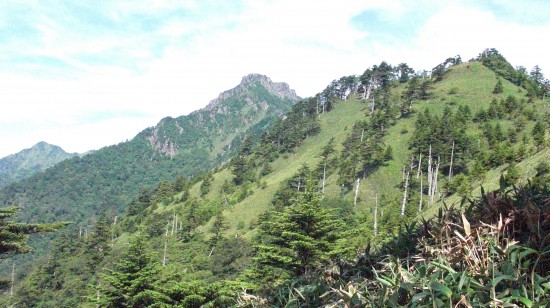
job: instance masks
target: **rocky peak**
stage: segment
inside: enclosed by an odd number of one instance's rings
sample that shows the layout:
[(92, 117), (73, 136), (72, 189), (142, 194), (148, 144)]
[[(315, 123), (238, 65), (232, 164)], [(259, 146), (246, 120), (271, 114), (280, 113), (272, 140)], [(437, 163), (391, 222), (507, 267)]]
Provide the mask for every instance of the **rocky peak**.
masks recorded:
[(274, 82), (268, 77), (264, 75), (258, 74), (250, 74), (243, 77), (240, 84), (234, 88), (223, 92), (217, 98), (213, 100), (207, 105), (205, 109), (210, 111), (214, 109), (219, 105), (219, 103), (228, 98), (242, 93), (246, 93), (249, 88), (255, 84), (259, 84), (265, 88), (266, 90), (282, 99), (289, 99), (293, 101), (296, 101), (300, 99), (296, 94), (294, 90), (290, 88), (288, 84), (283, 82)]

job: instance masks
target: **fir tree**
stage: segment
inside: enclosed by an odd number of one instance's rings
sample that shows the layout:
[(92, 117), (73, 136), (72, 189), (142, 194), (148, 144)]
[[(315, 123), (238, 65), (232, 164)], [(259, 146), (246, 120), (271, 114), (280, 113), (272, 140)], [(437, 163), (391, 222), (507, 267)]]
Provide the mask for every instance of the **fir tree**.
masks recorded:
[[(27, 244), (30, 234), (45, 232), (53, 232), (68, 224), (64, 222), (47, 224), (33, 224), (17, 223), (10, 220), (17, 215), (19, 209), (18, 207), (13, 206), (9, 207), (0, 208), (0, 257), (4, 257), (7, 255), (25, 253), (31, 251), (31, 249)], [(0, 289), (10, 285), (9, 281), (0, 280)]]
[(263, 244), (258, 246), (258, 253), (256, 260), (260, 265), (277, 268), (291, 275), (298, 276), (306, 275), (334, 256), (339, 252), (336, 243), (342, 238), (343, 222), (334, 216), (331, 210), (320, 206), (318, 195), (313, 184), (308, 184), (304, 191), (297, 196), (292, 205), (285, 208), (280, 212), (271, 213), (263, 223), (260, 232), (267, 240)]
[(494, 94), (498, 94), (503, 92), (503, 86), (502, 82), (500, 78), (497, 78), (497, 81), (494, 88), (492, 93)]
[(545, 140), (546, 130), (542, 122), (538, 121), (533, 128), (532, 133), (533, 139), (535, 144), (539, 150), (543, 148), (545, 144)]
[(136, 237), (130, 241), (128, 249), (117, 263), (114, 270), (109, 270), (107, 274), (102, 275), (103, 281), (99, 286), (97, 295), (92, 296), (93, 300), (102, 307), (146, 307), (151, 305), (169, 301), (168, 297), (159, 292), (153, 282), (157, 271), (152, 259), (152, 255), (147, 251), (144, 240), (140, 237)]

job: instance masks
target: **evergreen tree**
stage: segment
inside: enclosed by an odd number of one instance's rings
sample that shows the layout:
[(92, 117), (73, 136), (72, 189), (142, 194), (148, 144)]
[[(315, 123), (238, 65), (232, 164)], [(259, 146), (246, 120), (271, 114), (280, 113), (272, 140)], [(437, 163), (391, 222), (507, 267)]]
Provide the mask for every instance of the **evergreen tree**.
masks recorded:
[(229, 228), (228, 227), (225, 217), (223, 216), (223, 212), (220, 211), (215, 217), (214, 220), (213, 224), (209, 231), (213, 233), (213, 235), (209, 242), (211, 249), (209, 256), (211, 256), (212, 253), (214, 249), (218, 243), (222, 238), (222, 233)]
[(513, 162), (511, 162), (508, 167), (506, 173), (504, 177), (507, 186), (511, 186), (516, 184), (520, 177), (520, 171), (517, 165)]
[[(45, 232), (52, 232), (57, 230), (62, 227), (66, 226), (69, 223), (59, 222), (61, 223), (41, 224), (29, 224), (13, 222), (11, 219), (17, 215), (19, 208), (14, 206), (6, 207), (0, 208), (0, 257), (4, 257), (13, 254), (25, 253), (31, 251), (31, 249), (27, 244), (30, 234)], [(0, 288), (4, 288), (10, 285), (9, 281), (0, 280)]]
[(502, 82), (500, 78), (498, 78), (494, 88), (493, 90), (493, 94), (498, 94), (503, 92), (503, 86)]
[(169, 301), (168, 297), (159, 292), (153, 282), (157, 271), (152, 259), (152, 255), (147, 251), (144, 239), (138, 236), (130, 241), (128, 249), (117, 263), (114, 270), (109, 270), (107, 274), (102, 275), (102, 284), (99, 286), (97, 295), (92, 296), (95, 302), (102, 307), (146, 307), (151, 305)]
[(95, 270), (96, 266), (102, 261), (105, 256), (111, 250), (109, 245), (111, 238), (111, 230), (109, 222), (105, 213), (102, 213), (97, 222), (94, 228), (94, 232), (86, 240), (84, 246), (86, 259), (88, 260), (88, 265), (90, 270)]
[(212, 176), (209, 172), (208, 174), (206, 174), (200, 186), (200, 193), (201, 197), (202, 197), (209, 193), (212, 180)]
[(543, 148), (545, 144), (545, 140), (546, 130), (542, 122), (538, 121), (533, 128), (532, 133), (535, 144), (539, 150)]
[(302, 276), (315, 269), (338, 253), (337, 242), (342, 238), (343, 222), (334, 216), (331, 210), (320, 207), (319, 199), (314, 185), (308, 184), (304, 191), (299, 194), (291, 206), (286, 207), (280, 212), (271, 213), (261, 226), (260, 234), (267, 239), (264, 243), (258, 246), (258, 254), (255, 260), (262, 266), (267, 266), (277, 268), (291, 275)]

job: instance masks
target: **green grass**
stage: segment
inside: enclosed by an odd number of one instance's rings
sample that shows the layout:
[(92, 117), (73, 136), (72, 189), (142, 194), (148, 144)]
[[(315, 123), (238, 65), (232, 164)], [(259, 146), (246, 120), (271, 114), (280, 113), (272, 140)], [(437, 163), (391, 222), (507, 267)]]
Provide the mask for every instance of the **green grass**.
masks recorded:
[[(479, 63), (462, 63), (450, 69), (441, 82), (435, 83), (430, 92), (430, 99), (416, 102), (413, 106), (414, 111), (410, 117), (397, 120), (396, 125), (389, 127), (383, 142), (393, 148), (393, 159), (366, 178), (361, 181), (358, 202), (355, 209), (359, 213), (370, 212), (374, 204), (374, 196), (384, 194), (390, 199), (401, 199), (403, 192), (399, 186), (402, 180), (402, 168), (407, 165), (412, 154), (409, 150), (409, 140), (414, 131), (414, 125), (418, 113), (427, 108), (434, 114), (440, 114), (447, 105), (454, 109), (461, 105), (470, 106), (473, 115), (482, 108), (487, 108), (494, 97), (501, 99), (513, 94), (519, 99), (525, 97), (526, 91), (518, 88), (506, 80), (502, 80), (504, 87), (503, 93), (496, 95), (492, 93), (496, 80), (496, 74)], [(293, 153), (283, 155), (272, 163), (273, 172), (261, 179), (266, 184), (264, 189), (252, 184), (252, 193), (240, 202), (232, 205), (223, 211), (229, 226), (228, 235), (237, 235), (249, 238), (254, 235), (259, 216), (271, 208), (271, 200), (282, 182), (294, 175), (305, 162), (312, 168), (318, 163), (323, 146), (333, 137), (337, 154), (342, 150), (342, 144), (357, 121), (364, 119), (368, 105), (357, 100), (351, 99), (337, 104), (331, 112), (320, 115), (321, 129), (320, 133), (305, 140)], [(524, 179), (533, 175), (534, 166), (541, 161), (550, 159), (550, 150), (546, 149), (529, 157), (518, 165)], [(203, 199), (215, 199), (221, 197), (221, 187), (225, 181), (231, 181), (232, 175), (228, 168), (223, 168), (215, 174), (210, 191)], [(498, 179), (506, 166), (502, 166), (488, 172), (483, 184), (486, 191), (498, 188)], [(340, 196), (340, 188), (337, 184), (338, 175), (334, 173), (328, 177), (325, 191), (327, 195)], [(432, 215), (444, 202), (448, 204), (459, 203), (460, 199), (456, 194), (439, 201), (421, 215)], [(191, 196), (200, 199), (199, 195), (200, 181), (190, 189)], [(539, 108), (544, 112), (548, 112), (548, 104), (538, 101), (532, 107)], [(483, 134), (473, 123), (468, 131), (472, 134)], [(342, 197), (352, 203), (354, 197), (354, 189)], [(472, 193), (479, 196), (479, 188), (481, 183), (477, 183)], [(211, 223), (200, 227), (200, 231), (207, 232)], [(401, 85), (394, 89), (397, 94), (404, 90)], [(503, 128), (514, 124), (510, 121), (504, 121)], [(529, 131), (534, 123), (529, 123), (525, 131)], [(439, 188), (443, 185), (444, 179), (440, 177)], [(168, 210), (177, 205), (171, 205), (163, 210)]]
[(229, 233), (237, 232), (237, 225), (242, 221), (247, 228), (243, 230), (248, 232), (247, 237), (254, 233), (247, 227), (252, 223), (256, 222), (260, 214), (266, 211), (270, 208), (272, 199), (274, 195), (279, 188), (280, 183), (293, 176), (301, 166), (305, 163), (312, 167), (318, 162), (322, 147), (326, 145), (333, 136), (336, 150), (341, 151), (341, 146), (353, 124), (364, 117), (364, 111), (365, 105), (351, 98), (350, 100), (337, 104), (331, 112), (320, 115), (321, 127), (320, 133), (312, 137), (306, 139), (302, 145), (292, 154), (284, 155), (272, 163), (273, 172), (268, 175), (264, 178), (267, 184), (265, 189), (256, 188), (252, 194), (229, 210), (223, 211), (226, 217), (230, 226)]

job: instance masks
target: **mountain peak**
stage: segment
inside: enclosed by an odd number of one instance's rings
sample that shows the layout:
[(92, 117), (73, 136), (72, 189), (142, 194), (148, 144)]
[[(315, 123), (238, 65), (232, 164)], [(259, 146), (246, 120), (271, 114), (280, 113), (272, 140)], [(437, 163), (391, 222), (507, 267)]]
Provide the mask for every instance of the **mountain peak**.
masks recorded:
[(256, 73), (252, 73), (245, 76), (243, 76), (240, 84), (248, 84), (256, 82), (271, 83), (273, 83), (271, 79), (268, 77), (264, 75)]
[(292, 90), (286, 82), (274, 82), (268, 77), (264, 75), (256, 73), (252, 73), (243, 77), (239, 85), (238, 85), (232, 89), (222, 92), (217, 98), (213, 100), (206, 106), (205, 110), (213, 110), (219, 103), (232, 96), (247, 92), (254, 85), (258, 84), (265, 88), (267, 91), (281, 99), (288, 99), (292, 101), (298, 101), (300, 98), (293, 89)]
[(34, 174), (44, 170), (56, 164), (61, 161), (72, 157), (76, 155), (76, 153), (66, 153), (61, 147), (41, 141), (31, 147), (5, 157), (0, 159), (0, 188), (18, 180), (29, 177)]
[(60, 147), (59, 146), (50, 144), (44, 141), (41, 141), (31, 147), (29, 150), (36, 149), (58, 149), (62, 151), (64, 150)]

